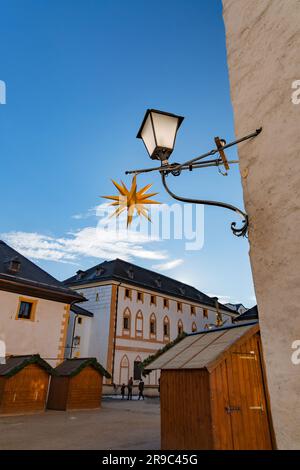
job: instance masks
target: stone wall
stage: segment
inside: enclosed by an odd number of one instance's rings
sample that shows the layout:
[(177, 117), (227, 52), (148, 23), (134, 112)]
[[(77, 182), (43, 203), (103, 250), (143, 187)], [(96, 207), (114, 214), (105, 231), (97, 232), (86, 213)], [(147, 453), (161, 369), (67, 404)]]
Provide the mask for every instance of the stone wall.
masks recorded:
[(263, 125), (263, 131), (258, 137), (239, 146), (240, 168), (243, 186), (245, 206), (250, 219), (249, 241), (251, 263), (257, 297), (274, 426), (278, 449), (300, 449), (300, 366), (292, 363), (292, 343), (300, 338), (300, 128), (300, 105), (292, 102), (293, 82), (300, 79), (300, 0), (223, 0), (223, 13), (226, 31), (227, 51), (232, 101), (234, 113), (236, 136), (243, 136)]

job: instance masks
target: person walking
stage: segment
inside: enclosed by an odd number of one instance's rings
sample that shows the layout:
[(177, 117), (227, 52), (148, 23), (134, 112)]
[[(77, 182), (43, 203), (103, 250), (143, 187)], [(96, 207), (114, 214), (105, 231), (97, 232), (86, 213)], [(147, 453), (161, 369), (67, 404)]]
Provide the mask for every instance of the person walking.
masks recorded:
[(132, 400), (132, 394), (133, 384), (133, 380), (131, 376), (130, 379), (129, 379), (127, 387), (128, 391), (128, 395), (127, 400)]
[(122, 400), (124, 400), (125, 396), (125, 391), (126, 387), (124, 383), (123, 383), (121, 387), (121, 392)]
[(139, 401), (141, 397), (144, 401), (144, 383), (142, 379), (141, 379), (139, 383), (138, 389), (139, 387), (139, 394), (138, 399)]

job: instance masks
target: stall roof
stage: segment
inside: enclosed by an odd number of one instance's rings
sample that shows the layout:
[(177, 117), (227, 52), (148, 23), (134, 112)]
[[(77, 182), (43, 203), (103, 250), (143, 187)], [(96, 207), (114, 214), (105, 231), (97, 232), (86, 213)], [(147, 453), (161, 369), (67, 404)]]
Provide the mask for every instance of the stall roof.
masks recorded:
[(73, 358), (64, 360), (61, 364), (56, 367), (55, 370), (56, 375), (61, 376), (65, 376), (72, 377), (78, 374), (83, 369), (88, 366), (91, 366), (100, 372), (104, 377), (110, 378), (110, 375), (102, 366), (97, 360), (96, 358)]
[(218, 361), (223, 355), (232, 345), (245, 336), (251, 335), (255, 333), (259, 330), (258, 322), (252, 322), (246, 324), (211, 330), (205, 332), (197, 333), (188, 336), (148, 365), (145, 369), (149, 371), (159, 369), (165, 370), (186, 369), (200, 369), (205, 368), (211, 371), (217, 365)]
[(44, 360), (37, 354), (32, 355), (11, 356), (6, 359), (4, 364), (0, 364), (0, 376), (4, 376), (9, 377), (13, 376), (25, 367), (31, 364), (36, 364), (40, 366), (51, 374), (53, 374), (53, 368)]

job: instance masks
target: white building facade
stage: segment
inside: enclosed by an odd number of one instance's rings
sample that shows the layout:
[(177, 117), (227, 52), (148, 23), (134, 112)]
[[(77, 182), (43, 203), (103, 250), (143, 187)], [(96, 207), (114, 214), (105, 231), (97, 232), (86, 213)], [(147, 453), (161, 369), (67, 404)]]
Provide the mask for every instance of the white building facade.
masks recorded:
[[(75, 289), (88, 300), (82, 306), (94, 316), (89, 318), (82, 315), (71, 315), (69, 326), (66, 357), (95, 357), (112, 375), (111, 382), (117, 385), (126, 384), (131, 376), (137, 381), (140, 376), (139, 364), (150, 355), (154, 354), (182, 332), (191, 333), (220, 326), (225, 322), (231, 323), (231, 318), (237, 315), (204, 294), (191, 287), (169, 278), (120, 260), (114, 260), (100, 265), (65, 281), (65, 284)], [(156, 370), (144, 379), (146, 386), (157, 386), (159, 374)]]

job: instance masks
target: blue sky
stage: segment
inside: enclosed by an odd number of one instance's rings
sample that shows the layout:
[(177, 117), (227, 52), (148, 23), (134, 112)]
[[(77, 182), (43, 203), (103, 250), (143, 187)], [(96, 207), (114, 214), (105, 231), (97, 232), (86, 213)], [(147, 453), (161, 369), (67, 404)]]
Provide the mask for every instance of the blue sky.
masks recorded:
[[(97, 219), (92, 209), (104, 202), (98, 195), (115, 194), (110, 178), (130, 183), (130, 178), (124, 175), (125, 170), (151, 165), (141, 142), (135, 138), (146, 107), (158, 108), (185, 116), (172, 157), (173, 161), (184, 161), (212, 148), (215, 135), (231, 140), (235, 138), (226, 59), (225, 39), (221, 1), (177, 0), (88, 0), (1, 0), (0, 51), (1, 62), (0, 79), (5, 81), (7, 89), (7, 104), (0, 106), (1, 208), (0, 236), (59, 279), (63, 279), (104, 259), (119, 256), (146, 267), (158, 266), (163, 273), (194, 285), (206, 293), (220, 296), (221, 300), (241, 301), (250, 307), (255, 303), (247, 240), (233, 237), (229, 224), (236, 219), (233, 213), (217, 208), (205, 208), (204, 247), (197, 251), (186, 251), (182, 240), (144, 241), (133, 237), (119, 245), (112, 239), (93, 240)], [(187, 173), (169, 182), (171, 187), (179, 193), (187, 196), (221, 200), (243, 207), (240, 176), (236, 165), (227, 177), (220, 176), (216, 169)], [(164, 203), (173, 202), (162, 188), (158, 175), (139, 176), (138, 185), (152, 183), (158, 200)], [(227, 154), (236, 159), (235, 149)]]

